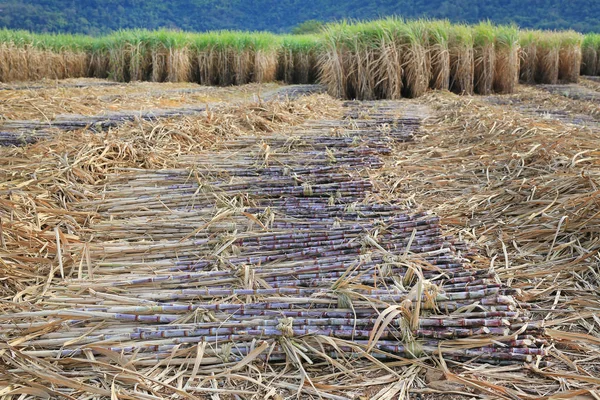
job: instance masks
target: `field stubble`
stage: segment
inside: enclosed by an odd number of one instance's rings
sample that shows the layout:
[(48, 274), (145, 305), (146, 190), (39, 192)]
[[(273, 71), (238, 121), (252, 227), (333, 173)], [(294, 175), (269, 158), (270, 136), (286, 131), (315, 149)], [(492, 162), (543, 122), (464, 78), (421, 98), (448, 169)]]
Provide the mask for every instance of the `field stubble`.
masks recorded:
[[(410, 359), (397, 356), (383, 362), (365, 355), (362, 360), (326, 358), (312, 365), (298, 361), (310, 346), (340, 346), (343, 342), (296, 342), (286, 364), (276, 367), (259, 363), (254, 352), (220, 367), (213, 363), (224, 355), (198, 345), (203, 354), (173, 347), (169, 365), (156, 366), (153, 360), (133, 366), (136, 358), (104, 350), (102, 354), (83, 353), (81, 363), (92, 365), (84, 377), (63, 374), (55, 361), (23, 353), (53, 345), (52, 331), (60, 328), (61, 322), (33, 325), (28, 332), (1, 344), (2, 374), (18, 368), (28, 377), (11, 381), (7, 393), (57, 395), (59, 386), (71, 388), (73, 394), (86, 392), (97, 397), (136, 397), (132, 384), (156, 398), (173, 394), (186, 397), (182, 389), (197, 386), (197, 393), (220, 394), (222, 398), (251, 397), (253, 392), (275, 399), (294, 394), (335, 399), (444, 394), (457, 397), (538, 398), (560, 393), (564, 396), (584, 396), (597, 389), (598, 321), (598, 231), (597, 177), (600, 160), (596, 133), (574, 121), (549, 120), (540, 114), (523, 112), (523, 106), (568, 110), (597, 119), (597, 105), (538, 89), (518, 87), (518, 92), (499, 105), (493, 98), (456, 96), (448, 92), (427, 94), (406, 104), (429, 107), (432, 111), (412, 144), (399, 143), (379, 167), (363, 169), (358, 175), (375, 183), (376, 200), (416, 212), (430, 210), (440, 217), (445, 231), (473, 245), (472, 268), (495, 274), (502, 283), (517, 290), (517, 300), (531, 304), (529, 327), (536, 327), (547, 341), (547, 366), (536, 357), (510, 365), (478, 364), (479, 355), (472, 360), (444, 358), (434, 352)], [(121, 240), (140, 235), (154, 241), (164, 234), (179, 240), (186, 227), (171, 224), (168, 216), (177, 196), (165, 196), (144, 206), (123, 204), (119, 197), (127, 198), (160, 177), (155, 170), (186, 170), (194, 180), (219, 178), (192, 174), (204, 161), (197, 155), (227, 149), (227, 141), (243, 141), (280, 132), (294, 140), (284, 146), (302, 146), (293, 132), (309, 119), (333, 119), (341, 117), (341, 103), (323, 96), (297, 100), (220, 107), (196, 117), (129, 123), (100, 135), (88, 131), (66, 132), (23, 148), (2, 148), (2, 177), (0, 204), (2, 212), (2, 306), (5, 313), (51, 310), (61, 306), (51, 299), (69, 295), (89, 302), (97, 291), (105, 293), (105, 301), (132, 301), (117, 286), (105, 292), (127, 264), (139, 274), (152, 273), (162, 266), (145, 266), (120, 251), (136, 254), (135, 246)], [(107, 195), (117, 197), (111, 212), (138, 213), (124, 219), (122, 227), (100, 203), (95, 213), (83, 210), (79, 204), (93, 203), (110, 179), (125, 180), (119, 191)], [(226, 223), (243, 199), (216, 196), (220, 211), (206, 220), (217, 232), (232, 229)], [(454, 339), (444, 343), (455, 351), (491, 341), (485, 334), (480, 338)], [(261, 168), (283, 156), (264, 146), (255, 160)], [(79, 331), (63, 345), (72, 346), (105, 328), (102, 323), (87, 331)], [(146, 290), (151, 281), (129, 282), (138, 298), (152, 297), (155, 290)], [(257, 226), (275, 222), (266, 214), (234, 215)], [(85, 241), (95, 236), (114, 239), (103, 250)], [(235, 168), (235, 156), (211, 166), (224, 171)], [(154, 206), (161, 208), (161, 215), (136, 226), (135, 219), (154, 214)], [(102, 263), (94, 258), (109, 249), (119, 250)], [(316, 182), (299, 188), (306, 197), (319, 187)], [(324, 154), (330, 162), (342, 157), (322, 145)], [(227, 235), (214, 242), (216, 252), (228, 244)], [(373, 111), (357, 109), (357, 117), (368, 120)], [(92, 290), (92, 297), (81, 297), (78, 284)], [(249, 269), (240, 276), (245, 283), (255, 282)], [(96, 283), (84, 283), (96, 274), (104, 277)], [(37, 347), (22, 346), (44, 336)], [(342, 132), (333, 124), (329, 133), (334, 137)], [(112, 378), (112, 387), (103, 384), (106, 375)], [(165, 256), (168, 248), (151, 250)], [(172, 289), (174, 285), (166, 281), (161, 287)], [(250, 303), (250, 293), (239, 297)], [(126, 183), (130, 174), (140, 178)], [(349, 187), (349, 197), (358, 189)], [(254, 348), (265, 350), (259, 341)], [(184, 262), (184, 254), (174, 257)], [(360, 208), (345, 211), (361, 213)], [(362, 129), (352, 124), (345, 128)], [(94, 232), (93, 226), (105, 228)]]

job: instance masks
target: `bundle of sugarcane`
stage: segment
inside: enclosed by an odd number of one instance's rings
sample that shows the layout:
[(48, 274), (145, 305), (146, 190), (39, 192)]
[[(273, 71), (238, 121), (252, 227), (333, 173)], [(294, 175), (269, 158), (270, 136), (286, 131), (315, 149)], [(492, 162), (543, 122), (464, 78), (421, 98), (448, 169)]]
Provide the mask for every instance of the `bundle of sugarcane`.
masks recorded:
[[(354, 284), (342, 277), (331, 289), (294, 287), (266, 289), (171, 289), (156, 282), (150, 283), (151, 291), (128, 288), (127, 295), (113, 295), (108, 288), (87, 289), (86, 294), (64, 296), (82, 287), (75, 283), (64, 288), (65, 294), (61, 295), (59, 287), (55, 288), (52, 302), (45, 306), (72, 304), (72, 307), (31, 310), (0, 316), (7, 335), (18, 334), (23, 328), (38, 329), (60, 321), (69, 331), (43, 334), (19, 344), (25, 354), (40, 357), (73, 357), (86, 353), (103, 356), (102, 347), (108, 351), (134, 356), (131, 361), (135, 366), (138, 361), (167, 358), (174, 348), (182, 349), (201, 343), (209, 343), (216, 355), (225, 354), (239, 360), (246, 354), (231, 352), (233, 346), (237, 348), (249, 346), (255, 339), (266, 340), (273, 348), (284, 339), (326, 337), (351, 341), (365, 352), (382, 351), (416, 356), (425, 351), (431, 352), (442, 344), (443, 340), (485, 335), (497, 335), (496, 343), (490, 342), (488, 346), (475, 345), (470, 353), (453, 350), (452, 356), (465, 359), (479, 354), (484, 361), (532, 361), (524, 355), (544, 355), (545, 351), (538, 348), (539, 343), (508, 335), (527, 320), (521, 313), (515, 311), (515, 303), (507, 290), (500, 288), (479, 289), (466, 287), (463, 291), (440, 293), (438, 287), (420, 279), (411, 290), (402, 290), (397, 285), (381, 289), (367, 288), (362, 284)], [(460, 309), (472, 307), (475, 300), (479, 304), (469, 313), (455, 313)], [(268, 352), (264, 348), (262, 357), (269, 359), (269, 354), (285, 354)], [(503, 341), (515, 342), (509, 347), (497, 344)], [(331, 355), (343, 351), (338, 348), (330, 348)], [(309, 357), (322, 357), (318, 352), (310, 352)], [(223, 358), (217, 356), (211, 363), (223, 362)], [(196, 287), (203, 281), (195, 279)], [(208, 302), (202, 298), (214, 299)]]
[[(102, 221), (94, 226), (96, 237), (102, 237), (109, 236), (113, 239), (124, 239), (142, 235), (147, 238), (155, 236), (152, 232), (160, 232), (160, 239), (182, 238), (189, 234), (191, 226), (198, 226), (207, 225), (205, 231), (198, 232), (193, 236), (197, 238), (208, 237), (217, 233), (234, 232), (242, 233), (247, 232), (252, 232), (257, 225), (267, 223), (271, 229), (284, 230), (310, 228), (316, 229), (347, 228), (366, 218), (386, 218), (391, 211), (381, 211), (367, 206), (353, 205), (330, 205), (328, 198), (318, 203), (294, 205), (286, 204), (270, 207), (244, 207), (223, 209), (227, 217), (226, 221), (219, 219), (215, 220), (215, 211), (212, 207), (200, 208), (179, 212), (160, 210), (150, 213), (121, 214), (119, 219), (108, 220)], [(407, 226), (415, 226), (421, 222), (407, 222)], [(266, 221), (273, 217), (273, 221)], [(361, 226), (368, 226), (365, 222)], [(403, 211), (398, 208), (396, 212)], [(395, 215), (396, 220), (400, 219)]]
[[(111, 185), (114, 189), (104, 193), (101, 201), (79, 203), (83, 207), (96, 207), (96, 211), (110, 213), (113, 218), (119, 214), (129, 218), (136, 216), (140, 218), (139, 223), (147, 227), (142, 229), (146, 236), (152, 229), (153, 224), (143, 217), (163, 210), (165, 206), (171, 211), (184, 211), (187, 217), (211, 219), (214, 212), (211, 208), (215, 196), (221, 197), (224, 208), (228, 206), (227, 200), (244, 188), (254, 188), (253, 192), (245, 194), (246, 202), (270, 207), (270, 212), (288, 219), (275, 222), (277, 228), (306, 227), (309, 223), (314, 230), (317, 225), (331, 227), (341, 218), (298, 222), (298, 213), (280, 212), (278, 208), (304, 206), (304, 213), (314, 214), (316, 210), (331, 207), (333, 203), (349, 204), (363, 196), (370, 187), (368, 180), (361, 183), (352, 180), (352, 176), (340, 170), (342, 164), (346, 169), (350, 166), (347, 159), (334, 159), (330, 150), (326, 164), (307, 170), (306, 166), (316, 163), (314, 144), (326, 142), (325, 152), (342, 143), (342, 150), (348, 151), (361, 145), (361, 152), (389, 153), (389, 148), (380, 144), (391, 132), (383, 129), (380, 138), (371, 136), (349, 143), (349, 138), (306, 137), (293, 143), (299, 142), (298, 147), (307, 146), (311, 151), (305, 156), (297, 151), (292, 154), (287, 151), (282, 152), (293, 161), (302, 155), (302, 168), (296, 169), (287, 164), (283, 167), (266, 167), (242, 168), (255, 156), (246, 156), (239, 165), (233, 163), (227, 152), (222, 155), (223, 162), (214, 160), (214, 153), (202, 160), (204, 165), (196, 165), (196, 172), (202, 177), (218, 168), (227, 172), (227, 180), (201, 182), (197, 175), (190, 184), (190, 172), (185, 170), (169, 170), (150, 174), (132, 170), (134, 180), (127, 174), (122, 175)], [(228, 210), (228, 217), (235, 217), (243, 222), (248, 219), (242, 208), (250, 204), (237, 204), (238, 210)], [(286, 192), (297, 195), (302, 194), (304, 198), (278, 199)], [(241, 140), (242, 145), (235, 142), (231, 147), (242, 149), (244, 145), (250, 145), (256, 141)], [(375, 121), (352, 121), (365, 127), (374, 125)], [(238, 225), (229, 221), (224, 230), (236, 230)], [(140, 198), (144, 198), (145, 206), (142, 211), (136, 205)], [(171, 195), (156, 197), (166, 190), (177, 195), (171, 200)], [(106, 230), (112, 233), (117, 227), (113, 220)], [(404, 126), (404, 119), (394, 121), (399, 128)], [(266, 213), (265, 207), (252, 213), (258, 215)], [(123, 229), (123, 235), (130, 228), (129, 219)], [(211, 223), (210, 233), (219, 229)], [(282, 145), (289, 148), (289, 137)], [(279, 153), (272, 141), (274, 149), (270, 154)], [(347, 186), (347, 191), (340, 190), (342, 184)], [(248, 223), (241, 223), (238, 228), (242, 229)], [(242, 175), (244, 179), (236, 179), (235, 175)], [(152, 218), (153, 222), (161, 224), (157, 218)], [(321, 145), (318, 150), (323, 153)], [(148, 189), (150, 183), (154, 188)], [(179, 231), (185, 228), (180, 225)], [(268, 176), (268, 181), (263, 179)]]
[(44, 130), (40, 131), (36, 131), (32, 132), (21, 129), (11, 130), (5, 130), (4, 128), (0, 128), (0, 146), (23, 146), (32, 143), (47, 137), (51, 134), (49, 132)]
[[(235, 198), (244, 188), (246, 203), (268, 206), (283, 205), (281, 197), (304, 195), (307, 204), (321, 204), (319, 197), (338, 204), (347, 204), (360, 201), (371, 188), (370, 182), (354, 178), (347, 170), (352, 169), (376, 168), (382, 164), (379, 156), (389, 154), (393, 142), (412, 140), (417, 122), (416, 118), (387, 118), (351, 121), (352, 129), (346, 129), (343, 136), (329, 137), (329, 130), (313, 126), (298, 136), (271, 135), (233, 140), (225, 151), (208, 153), (186, 158), (185, 162), (194, 165), (194, 171), (183, 169), (152, 172), (126, 171), (111, 178), (111, 188), (102, 195), (102, 200), (81, 203), (76, 206), (87, 207), (98, 205), (97, 212), (131, 212), (139, 216), (168, 208), (172, 210), (204, 209), (209, 211), (217, 196), (223, 199)], [(144, 199), (145, 206), (141, 211), (137, 204), (140, 199)], [(372, 135), (369, 128), (379, 128), (379, 135)], [(235, 157), (230, 153), (235, 150)]]
[[(149, 242), (132, 245), (127, 243), (108, 243), (88, 247), (93, 255), (102, 256), (103, 264), (119, 262), (123, 265), (141, 258), (148, 262), (158, 258), (164, 263), (170, 260), (173, 265), (181, 268), (190, 261), (196, 269), (210, 269), (226, 260), (230, 265), (251, 264), (260, 264), (277, 261), (307, 261), (318, 255), (331, 257), (352, 254), (357, 256), (365, 252), (364, 247), (375, 242), (368, 234), (381, 228), (378, 238), (381, 243), (376, 245), (388, 251), (404, 251), (411, 244), (412, 251), (422, 253), (439, 250), (447, 241), (441, 236), (435, 218), (416, 222), (400, 223), (379, 226), (374, 228), (367, 223), (341, 224), (337, 228), (333, 221), (321, 222), (322, 227), (314, 227), (312, 222), (303, 226), (299, 224), (291, 226), (273, 226), (269, 232), (262, 234), (253, 232), (241, 234), (233, 232), (219, 235), (219, 231), (191, 239), (170, 243), (157, 243)], [(151, 233), (144, 231), (138, 237), (143, 238), (152, 237)], [(298, 233), (311, 228), (315, 233)], [(255, 227), (262, 229), (261, 225), (255, 222)], [(203, 261), (198, 261), (199, 256), (203, 257)], [(220, 249), (215, 255), (215, 248)]]
[(0, 146), (22, 146), (56, 135), (59, 130), (68, 131), (74, 131), (84, 129), (99, 132), (139, 119), (149, 121), (159, 118), (167, 118), (179, 116), (200, 114), (205, 111), (206, 106), (187, 106), (182, 108), (160, 109), (141, 112), (131, 111), (113, 112), (98, 116), (70, 115), (59, 116), (51, 121), (23, 120), (3, 121), (0, 125)]

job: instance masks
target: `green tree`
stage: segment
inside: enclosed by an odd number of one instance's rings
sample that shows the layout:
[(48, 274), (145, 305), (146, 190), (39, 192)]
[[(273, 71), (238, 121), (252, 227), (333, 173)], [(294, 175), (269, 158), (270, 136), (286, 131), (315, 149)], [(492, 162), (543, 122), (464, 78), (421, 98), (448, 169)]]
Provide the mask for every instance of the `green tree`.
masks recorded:
[(303, 22), (292, 28), (291, 33), (296, 35), (317, 33), (321, 31), (325, 24), (321, 21), (316, 20), (312, 19), (313, 20), (308, 20)]
[(515, 23), (524, 28), (547, 28), (556, 29), (575, 28), (583, 32), (598, 31), (600, 24), (600, 9), (594, 0), (531, 0), (525, 3), (520, 0), (374, 0), (315, 0), (310, 2), (298, 0), (173, 0), (167, 2), (153, 0), (0, 0), (0, 28), (19, 29), (29, 29), (39, 32), (58, 32), (100, 34), (124, 28), (137, 28), (156, 29), (162, 27), (177, 27), (185, 30), (200, 31), (226, 29), (251, 30), (264, 30), (279, 32), (309, 33), (319, 29), (323, 22), (345, 19), (373, 19), (393, 15), (408, 18), (446, 18), (454, 22), (476, 23), (487, 20), (498, 23)]

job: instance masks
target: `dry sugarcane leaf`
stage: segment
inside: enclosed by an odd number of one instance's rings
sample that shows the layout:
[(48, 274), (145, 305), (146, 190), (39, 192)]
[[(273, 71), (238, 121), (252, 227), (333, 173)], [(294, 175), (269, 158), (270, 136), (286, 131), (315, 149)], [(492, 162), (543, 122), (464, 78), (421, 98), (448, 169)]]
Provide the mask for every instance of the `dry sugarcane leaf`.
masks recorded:
[(367, 347), (367, 351), (370, 352), (373, 348), (379, 339), (383, 334), (385, 330), (391, 321), (398, 315), (403, 313), (403, 308), (400, 306), (390, 306), (383, 311), (378, 317), (374, 324), (369, 337), (369, 341)]
[(258, 347), (254, 349), (242, 360), (234, 366), (231, 370), (232, 371), (237, 371), (241, 369), (245, 366), (249, 364), (253, 361), (268, 348), (269, 344), (265, 341), (263, 341)]
[(51, 393), (42, 389), (29, 387), (30, 388), (24, 388), (26, 387), (21, 388), (12, 390), (5, 394), (8, 396), (13, 395), (30, 395), (38, 397), (44, 399), (51, 399)]
[(545, 399), (552, 400), (564, 399), (581, 400), (598, 400), (598, 394), (595, 394), (594, 391), (586, 390), (574, 390), (567, 392), (557, 393), (553, 395), (545, 397)]
[(88, 346), (87, 348), (91, 349), (91, 350), (100, 354), (106, 357), (120, 366), (124, 367), (129, 364), (129, 360), (121, 354), (117, 353), (101, 347), (95, 346)]
[(439, 380), (433, 381), (427, 383), (428, 388), (436, 389), (444, 393), (451, 392), (464, 392), (466, 388), (466, 385), (459, 383), (446, 380)]
[(195, 379), (198, 373), (207, 344), (204, 340), (203, 342), (197, 345), (196, 348), (196, 355), (192, 372), (185, 386), (189, 386), (191, 382)]
[(570, 342), (576, 342), (581, 341), (592, 344), (600, 345), (600, 339), (590, 335), (581, 333), (561, 331), (553, 329), (546, 328), (544, 331), (546, 335), (547, 335), (554, 339), (567, 341)]

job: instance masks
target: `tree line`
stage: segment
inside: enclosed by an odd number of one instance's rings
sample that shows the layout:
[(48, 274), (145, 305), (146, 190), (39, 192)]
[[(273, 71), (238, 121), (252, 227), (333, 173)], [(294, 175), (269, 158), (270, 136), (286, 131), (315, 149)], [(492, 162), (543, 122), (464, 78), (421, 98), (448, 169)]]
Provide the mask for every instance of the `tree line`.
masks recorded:
[(379, 0), (316, 0), (309, 2), (302, 0), (175, 0), (167, 2), (152, 0), (4, 0), (0, 5), (0, 27), (11, 29), (23, 29), (35, 32), (59, 32), (98, 35), (121, 29), (142, 28), (150, 29), (167, 28), (194, 31), (202, 31), (228, 29), (233, 30), (264, 30), (278, 33), (289, 32), (304, 21), (311, 20), (326, 22), (348, 19), (371, 19), (391, 15), (413, 18), (424, 17), (471, 23), (487, 20), (502, 24), (514, 23), (523, 28), (548, 29), (572, 29), (582, 32), (600, 32), (600, 9), (595, 1), (585, 0), (495, 0), (491, 1), (471, 0)]

